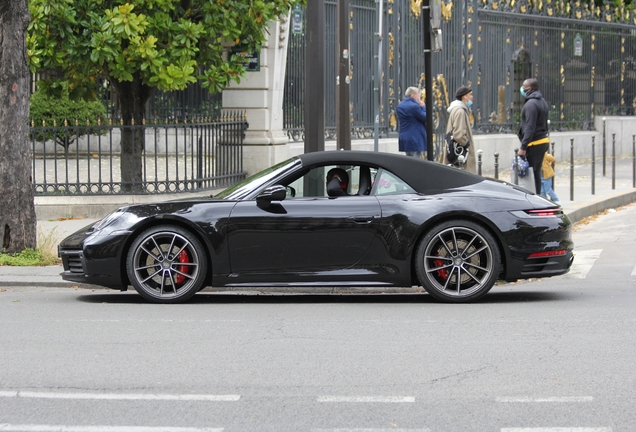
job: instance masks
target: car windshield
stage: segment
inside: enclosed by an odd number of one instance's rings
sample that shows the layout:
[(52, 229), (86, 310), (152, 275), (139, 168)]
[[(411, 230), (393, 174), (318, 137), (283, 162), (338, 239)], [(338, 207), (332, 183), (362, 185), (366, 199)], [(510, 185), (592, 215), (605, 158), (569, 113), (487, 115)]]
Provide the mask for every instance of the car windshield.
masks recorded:
[(264, 170), (257, 173), (215, 195), (215, 198), (227, 200), (239, 200), (243, 199), (255, 190), (259, 189), (282, 172), (288, 171), (297, 165), (301, 164), (300, 158), (294, 157)]

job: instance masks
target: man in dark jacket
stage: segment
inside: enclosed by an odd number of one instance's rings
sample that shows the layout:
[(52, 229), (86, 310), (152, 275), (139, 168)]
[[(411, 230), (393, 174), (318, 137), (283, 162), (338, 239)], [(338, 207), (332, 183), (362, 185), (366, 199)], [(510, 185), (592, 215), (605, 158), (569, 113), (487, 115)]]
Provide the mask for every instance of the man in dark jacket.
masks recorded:
[(527, 158), (529, 164), (533, 171), (536, 193), (540, 195), (541, 189), (541, 169), (544, 156), (548, 149), (549, 145), (548, 117), (549, 107), (539, 90), (539, 83), (535, 78), (525, 79), (520, 90), (521, 94), (525, 99), (521, 114), (521, 126), (518, 135), (521, 142), (521, 146), (518, 154)]
[(420, 90), (416, 87), (409, 87), (405, 93), (405, 98), (398, 104), (397, 113), (399, 124), (399, 152), (405, 152), (407, 156), (422, 158), (427, 150), (426, 117), (426, 108), (423, 101), (420, 98)]

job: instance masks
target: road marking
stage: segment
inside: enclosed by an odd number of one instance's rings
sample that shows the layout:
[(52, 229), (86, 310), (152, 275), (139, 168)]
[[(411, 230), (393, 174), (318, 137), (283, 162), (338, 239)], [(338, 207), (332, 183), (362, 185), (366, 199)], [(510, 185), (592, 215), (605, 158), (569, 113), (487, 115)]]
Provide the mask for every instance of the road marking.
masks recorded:
[(576, 427), (569, 428), (567, 427), (549, 427), (547, 428), (502, 428), (500, 432), (612, 432), (612, 428), (603, 428), (605, 427), (598, 428)]
[(590, 271), (595, 262), (600, 256), (602, 249), (595, 250), (577, 251), (574, 254), (574, 262), (570, 270), (566, 275), (562, 276), (567, 279), (584, 279), (589, 271)]
[(342, 402), (351, 403), (415, 403), (415, 397), (389, 396), (322, 396), (317, 398), (317, 402), (334, 402), (338, 403)]
[(519, 397), (497, 397), (496, 400), (497, 402), (508, 403), (554, 403), (570, 403), (589, 402), (593, 401), (593, 397), (589, 396), (584, 396), (580, 397), (549, 397), (541, 398)]
[(134, 426), (95, 426), (97, 425), (85, 426), (53, 425), (17, 424), (0, 424), (0, 431), (23, 432), (222, 432), (224, 428), (204, 428), (182, 427), (156, 427)]
[(392, 428), (389, 429), (385, 428), (349, 428), (319, 429), (311, 429), (311, 432), (430, 432), (430, 429), (406, 429), (402, 428), (398, 429)]
[(238, 401), (241, 395), (218, 395), (196, 394), (129, 394), (107, 393), (67, 393), (45, 392), (18, 391), (16, 392), (4, 391), (0, 393), (0, 397), (36, 398), (51, 399), (79, 399), (102, 400), (165, 400), (188, 401)]
[(635, 266), (631, 274), (631, 276), (636, 276), (636, 266)]

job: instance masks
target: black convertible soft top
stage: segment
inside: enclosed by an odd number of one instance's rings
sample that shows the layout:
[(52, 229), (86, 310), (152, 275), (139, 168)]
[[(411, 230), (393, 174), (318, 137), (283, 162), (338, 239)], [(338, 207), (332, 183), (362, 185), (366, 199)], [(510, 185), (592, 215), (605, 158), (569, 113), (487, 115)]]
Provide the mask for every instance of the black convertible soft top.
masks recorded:
[(438, 163), (407, 156), (387, 153), (366, 151), (343, 151), (327, 151), (307, 153), (298, 156), (304, 166), (311, 166), (321, 164), (341, 164), (345, 165), (364, 164), (374, 167), (387, 169), (399, 177), (420, 193), (429, 193), (440, 190), (465, 187), (484, 181), (483, 177), (455, 168)]

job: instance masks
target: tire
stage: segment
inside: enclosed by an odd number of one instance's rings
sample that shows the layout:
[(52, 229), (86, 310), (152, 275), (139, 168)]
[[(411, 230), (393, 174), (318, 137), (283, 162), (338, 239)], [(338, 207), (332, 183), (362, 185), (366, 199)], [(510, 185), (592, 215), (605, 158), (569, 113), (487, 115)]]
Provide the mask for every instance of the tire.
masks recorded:
[(497, 280), (501, 266), (501, 256), (497, 243), (491, 234), (483, 227), (473, 222), (462, 220), (452, 220), (433, 227), (422, 239), (417, 247), (415, 266), (417, 276), (424, 289), (436, 300), (452, 303), (461, 303), (475, 301), (487, 294)]
[(148, 229), (140, 234), (133, 242), (127, 254), (126, 267), (129, 280), (137, 292), (146, 299), (155, 303), (179, 303), (191, 298), (195, 293), (203, 288), (207, 270), (207, 258), (204, 248), (195, 236), (186, 230), (175, 226), (162, 225)]

